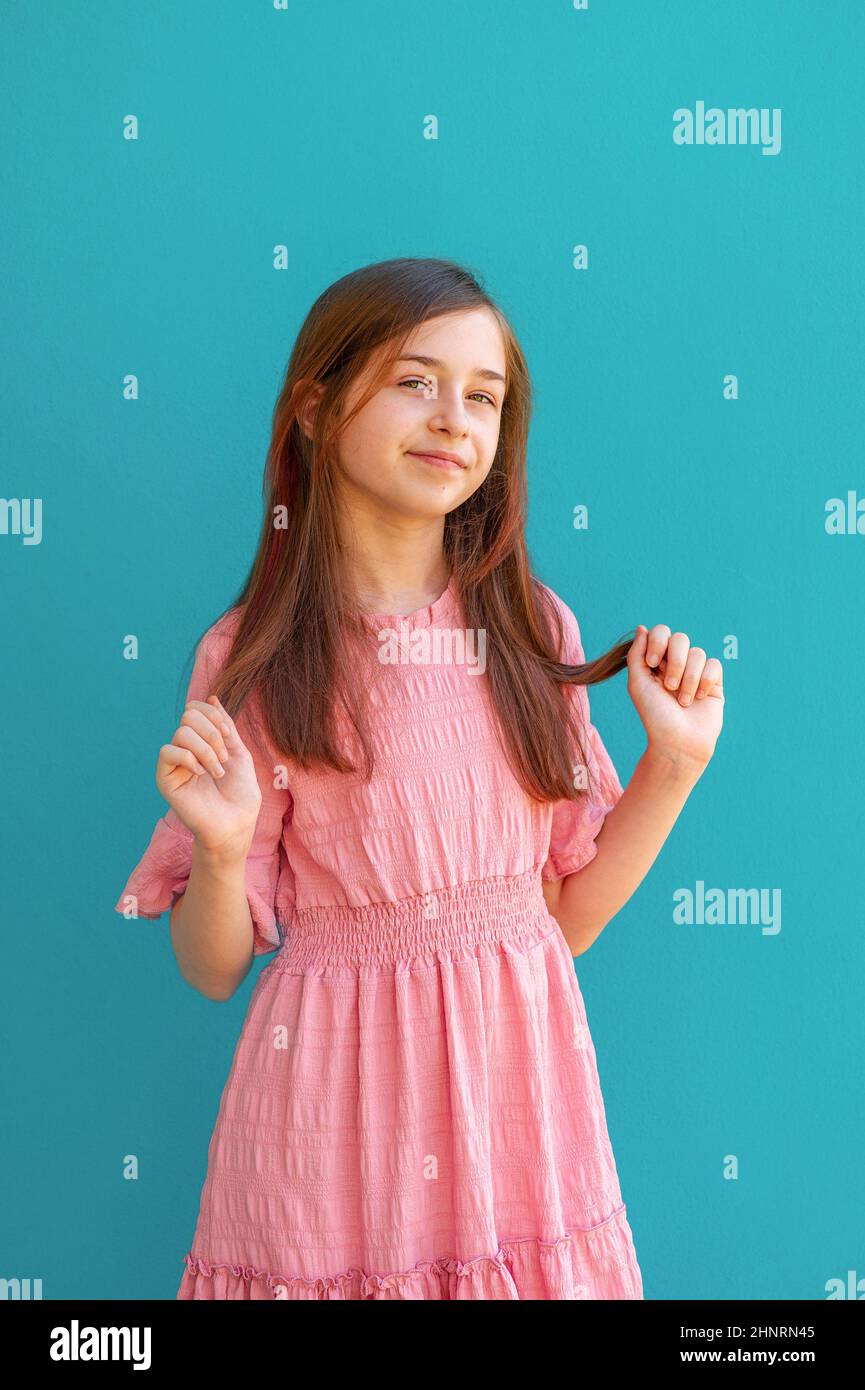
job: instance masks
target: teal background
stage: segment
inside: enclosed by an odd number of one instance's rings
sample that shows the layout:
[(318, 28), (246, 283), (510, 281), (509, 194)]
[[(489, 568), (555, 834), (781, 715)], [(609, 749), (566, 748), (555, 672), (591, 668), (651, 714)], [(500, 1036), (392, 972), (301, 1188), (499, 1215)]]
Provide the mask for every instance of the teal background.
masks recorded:
[[(0, 130), (7, 197), (3, 496), (43, 498), (42, 544), (0, 535), (5, 724), (2, 813), (4, 1079), (0, 1276), (42, 1278), (44, 1298), (174, 1298), (193, 1229), (218, 1102), (258, 969), (228, 1005), (209, 1003), (181, 981), (162, 922), (126, 922), (112, 907), (165, 807), (153, 783), (158, 746), (172, 734), (194, 642), (234, 596), (254, 553), (271, 410), (296, 331), (320, 290), (355, 266), (397, 255), (449, 256), (475, 269), (513, 321), (537, 389), (530, 445), (530, 544), (536, 571), (573, 606), (590, 658), (639, 623), (665, 622), (716, 656), (735, 633), (740, 656), (725, 662), (726, 722), (715, 757), (642, 886), (577, 967), (599, 1063), (610, 1133), (648, 1299), (823, 1299), (827, 1279), (865, 1276), (862, 843), (864, 535), (827, 536), (825, 501), (865, 487), (862, 463), (862, 87), (865, 11), (860, 3), (615, 4), (574, 11), (569, 0), (408, 7), (387, 3), (148, 3), (113, 2), (3, 7)], [(782, 108), (782, 149), (674, 146), (672, 111), (696, 104)], [(781, 888), (782, 930), (675, 925), (672, 893), (701, 879), (709, 886)], [(593, 717), (625, 783), (644, 745), (623, 674), (591, 692)], [(121, 659), (125, 633), (140, 634), (140, 660)], [(140, 400), (121, 398), (127, 372), (140, 376)], [(589, 245), (589, 270), (571, 268), (574, 244)], [(288, 244), (289, 270), (272, 269), (272, 247)], [(140, 117), (138, 142), (121, 138), (126, 114)], [(590, 530), (572, 529), (576, 504), (589, 505)], [(721, 396), (727, 372), (739, 375), (740, 399)], [(139, 1181), (123, 1180), (122, 1158), (139, 1157)], [(739, 1180), (723, 1180), (726, 1154), (739, 1156)], [(421, 137), (429, 112), (440, 120), (438, 141)]]

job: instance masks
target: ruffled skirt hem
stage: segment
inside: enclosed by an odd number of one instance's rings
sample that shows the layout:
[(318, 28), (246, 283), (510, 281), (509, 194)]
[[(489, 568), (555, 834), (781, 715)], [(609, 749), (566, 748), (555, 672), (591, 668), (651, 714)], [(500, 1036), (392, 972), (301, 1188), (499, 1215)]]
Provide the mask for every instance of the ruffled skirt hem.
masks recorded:
[(501, 1244), (495, 1254), (464, 1262), (450, 1257), (420, 1262), (411, 1269), (382, 1276), (354, 1268), (334, 1276), (311, 1278), (284, 1275), (251, 1267), (210, 1262), (189, 1252), (177, 1300), (456, 1300), (642, 1300), (642, 1282), (624, 1206), (608, 1220), (594, 1228), (573, 1230), (551, 1243), (531, 1238)]

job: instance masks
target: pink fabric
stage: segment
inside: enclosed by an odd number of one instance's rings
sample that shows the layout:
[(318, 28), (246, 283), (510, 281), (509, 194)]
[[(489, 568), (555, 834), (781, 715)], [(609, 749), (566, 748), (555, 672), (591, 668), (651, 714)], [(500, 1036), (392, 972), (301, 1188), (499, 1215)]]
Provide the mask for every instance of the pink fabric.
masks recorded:
[[(257, 979), (220, 1103), (194, 1236), (177, 1295), (178, 1299), (642, 1299), (642, 1284), (606, 1124), (594, 1049), (570, 950), (544, 902), (540, 880), (575, 871), (593, 858), (604, 817), (623, 793), (615, 769), (591, 720), (586, 690), (568, 689), (582, 711), (593, 799), (538, 805), (518, 786), (497, 740), (487, 682), (466, 664), (421, 650), (421, 663), (376, 664), (361, 676), (368, 683), (376, 765), (372, 780), (256, 755), (263, 802), (246, 874), (256, 953), (279, 950)], [(115, 906), (155, 918), (177, 901), (188, 879), (192, 838), (169, 809)], [(418, 645), (464, 627), (464, 616), (452, 583), (435, 603), (408, 617), (367, 615), (373, 630), (401, 626)], [(212, 627), (198, 648), (189, 698), (206, 698), (230, 642), (234, 611)], [(584, 661), (576, 618), (551, 590), (565, 621), (564, 660)], [(336, 727), (348, 750), (350, 727), (338, 718)]]

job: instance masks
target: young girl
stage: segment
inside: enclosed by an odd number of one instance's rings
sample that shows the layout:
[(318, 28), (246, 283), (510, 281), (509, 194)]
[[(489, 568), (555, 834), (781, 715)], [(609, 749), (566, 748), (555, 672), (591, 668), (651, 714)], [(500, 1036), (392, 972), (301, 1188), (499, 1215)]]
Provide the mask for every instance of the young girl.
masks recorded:
[[(232, 997), (258, 953), (278, 952), (257, 979), (218, 1112), (195, 1231), (178, 1299), (642, 1299), (642, 1281), (611, 1149), (593, 1045), (573, 964), (641, 883), (716, 746), (723, 706), (721, 663), (660, 624), (587, 664), (571, 608), (530, 574), (524, 532), (530, 385), (526, 363), (507, 321), (469, 272), (447, 261), (402, 259), (366, 266), (335, 283), (316, 301), (299, 334), (274, 414), (265, 519), (256, 557), (239, 599), (199, 641), (185, 712), (170, 742), (160, 749), (155, 782), (169, 806), (116, 906), (124, 915), (155, 918), (171, 907), (171, 940), (183, 977), (212, 1000)], [(648, 742), (625, 792), (591, 718), (586, 687), (623, 669)]]

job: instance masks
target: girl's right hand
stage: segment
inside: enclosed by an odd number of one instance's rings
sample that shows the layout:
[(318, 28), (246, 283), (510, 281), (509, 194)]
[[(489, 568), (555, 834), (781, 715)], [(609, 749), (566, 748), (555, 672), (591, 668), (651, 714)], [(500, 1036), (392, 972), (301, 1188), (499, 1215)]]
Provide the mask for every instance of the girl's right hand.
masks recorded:
[(156, 773), (156, 786), (182, 822), (195, 836), (202, 848), (213, 851), (234, 850), (245, 856), (251, 844), (262, 799), (252, 756), (240, 737), (235, 724), (215, 695), (210, 695), (206, 701), (190, 700), (171, 742), (160, 747)]

